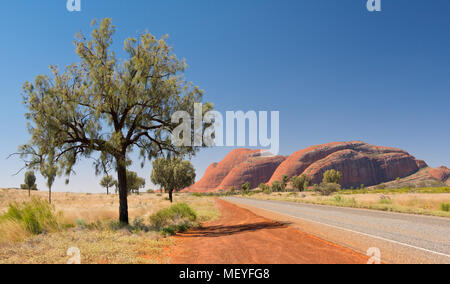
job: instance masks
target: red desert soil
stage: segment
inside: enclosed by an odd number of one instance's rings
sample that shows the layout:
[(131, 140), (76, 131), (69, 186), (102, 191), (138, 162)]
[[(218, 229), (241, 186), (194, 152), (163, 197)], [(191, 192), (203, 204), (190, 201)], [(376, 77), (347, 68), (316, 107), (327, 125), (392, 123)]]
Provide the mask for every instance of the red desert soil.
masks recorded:
[(222, 214), (221, 220), (206, 223), (201, 229), (178, 235), (176, 244), (170, 253), (171, 263), (178, 264), (326, 264), (330, 263), (351, 264), (362, 264), (367, 263), (368, 257), (351, 250), (325, 241), (285, 225), (268, 220), (254, 214), (249, 211), (222, 200), (216, 200), (217, 204)]

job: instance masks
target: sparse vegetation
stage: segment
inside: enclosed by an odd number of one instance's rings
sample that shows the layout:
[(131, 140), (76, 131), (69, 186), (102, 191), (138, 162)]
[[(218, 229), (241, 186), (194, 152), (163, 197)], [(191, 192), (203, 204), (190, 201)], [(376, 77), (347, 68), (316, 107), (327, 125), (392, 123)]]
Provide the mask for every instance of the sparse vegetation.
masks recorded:
[[(158, 197), (154, 194), (134, 195), (129, 197), (130, 224), (126, 225), (117, 221), (118, 213), (116, 209), (119, 201), (118, 196), (102, 194), (88, 194), (54, 193), (54, 206), (42, 200), (46, 197), (46, 192), (37, 192), (35, 197), (39, 197), (39, 201), (31, 206), (26, 192), (18, 190), (0, 190), (0, 263), (67, 263), (66, 250), (75, 244), (82, 252), (82, 263), (165, 263), (169, 260), (164, 257), (163, 248), (169, 246), (173, 243), (172, 238), (161, 238), (160, 232), (155, 230), (150, 222), (150, 216), (170, 206), (169, 202)], [(220, 217), (219, 213), (212, 198), (204, 197), (200, 198), (194, 197), (189, 194), (180, 194), (179, 199), (186, 204), (171, 210), (180, 216), (188, 216), (186, 220), (192, 220), (192, 212), (196, 214), (196, 219), (189, 226)], [(164, 234), (169, 235), (180, 230), (188, 229), (187, 225), (178, 227), (169, 225), (166, 230), (162, 230)], [(33, 218), (13, 218), (10, 216), (34, 216)], [(39, 234), (30, 233), (26, 227), (33, 228), (33, 232), (43, 232)], [(189, 206), (192, 211), (187, 210), (185, 206)], [(25, 223), (17, 221), (27, 219)], [(36, 212), (32, 214), (24, 212)], [(32, 224), (26, 226), (21, 224)], [(22, 212), (17, 214), (12, 212)]]
[(306, 174), (302, 174), (299, 178), (299, 176), (295, 176), (291, 179), (291, 183), (294, 188), (295, 189), (300, 192), (302, 192), (307, 188), (308, 188), (311, 182), (311, 178), (307, 175)]
[(185, 203), (179, 203), (167, 208), (162, 209), (154, 214), (149, 218), (151, 226), (158, 231), (162, 231), (164, 233), (172, 235), (178, 232), (182, 232), (192, 227), (197, 219), (197, 213), (190, 207)]
[(323, 183), (332, 183), (339, 184), (342, 177), (342, 176), (341, 172), (337, 171), (332, 169), (333, 170), (328, 170), (324, 173), (323, 178)]
[(242, 194), (247, 195), (249, 194), (251, 188), (251, 184), (248, 182), (244, 183), (241, 187), (241, 190)]
[(442, 203), (440, 206), (440, 210), (446, 212), (450, 212), (450, 203)]
[(21, 241), (32, 235), (38, 235), (44, 233), (50, 233), (59, 231), (68, 225), (63, 222), (62, 214), (56, 212), (53, 206), (39, 198), (32, 198), (31, 201), (20, 203), (15, 202), (10, 204), (6, 212), (0, 216), (0, 240), (4, 242), (7, 241)]
[(285, 183), (282, 181), (275, 181), (272, 183), (271, 190), (274, 192), (284, 192), (286, 189)]
[(319, 185), (315, 185), (313, 188), (313, 191), (317, 192), (324, 196), (327, 196), (332, 194), (333, 193), (340, 191), (341, 189), (340, 185), (335, 183), (326, 183), (324, 182)]
[(25, 173), (24, 180), (24, 184), (21, 185), (21, 189), (25, 189), (29, 191), (28, 192), (29, 197), (31, 196), (31, 192), (32, 190), (37, 191), (37, 186), (35, 182), (36, 182), (36, 177), (33, 171), (29, 171)]

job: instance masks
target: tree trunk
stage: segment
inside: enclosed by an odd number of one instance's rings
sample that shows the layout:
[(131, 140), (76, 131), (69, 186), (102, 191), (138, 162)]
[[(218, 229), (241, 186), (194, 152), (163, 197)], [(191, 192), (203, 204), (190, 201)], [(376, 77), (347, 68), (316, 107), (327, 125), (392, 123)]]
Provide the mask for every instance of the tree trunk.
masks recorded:
[(29, 197), (31, 197), (31, 191), (30, 186), (28, 189)]
[(127, 185), (126, 172), (125, 159), (121, 160), (117, 160), (118, 185), (119, 191), (119, 198), (120, 202), (119, 211), (119, 221), (124, 224), (129, 224), (128, 211), (128, 207), (127, 198), (128, 194)]
[(51, 187), (49, 187), (49, 204), (53, 203), (52, 202), (52, 196)]
[(173, 190), (169, 190), (169, 199), (172, 204), (173, 202)]
[(106, 187), (107, 191), (107, 195), (109, 195), (109, 187), (108, 186)]

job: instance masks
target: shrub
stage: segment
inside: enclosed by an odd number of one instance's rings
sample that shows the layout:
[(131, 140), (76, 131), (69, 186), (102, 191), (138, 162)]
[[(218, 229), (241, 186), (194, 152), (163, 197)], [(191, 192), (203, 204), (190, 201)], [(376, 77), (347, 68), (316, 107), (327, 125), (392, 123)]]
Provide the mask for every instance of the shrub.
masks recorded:
[(265, 183), (261, 183), (258, 188), (263, 192), (270, 190), (270, 186), (269, 185)]
[(281, 181), (274, 181), (271, 188), (273, 192), (281, 192), (285, 191), (285, 184)]
[(22, 227), (24, 231), (32, 235), (36, 235), (48, 232), (55, 232), (61, 230), (65, 226), (62, 221), (62, 214), (56, 213), (54, 207), (47, 202), (37, 198), (33, 198), (31, 201), (22, 203), (13, 203), (9, 205), (7, 212), (0, 217), (0, 224), (7, 223), (11, 224), (14, 223)]
[(335, 192), (337, 192), (341, 190), (341, 186), (339, 184), (333, 183), (323, 183), (319, 185), (315, 185), (313, 189), (314, 191), (319, 193), (324, 196), (326, 196), (330, 195)]
[(450, 203), (442, 203), (440, 206), (440, 210), (446, 212), (450, 212)]
[(323, 183), (332, 183), (339, 184), (342, 177), (342, 176), (341, 172), (333, 170), (328, 170), (324, 173), (323, 178)]
[(167, 208), (161, 210), (151, 216), (150, 217), (150, 224), (156, 229), (162, 231), (166, 228), (173, 226), (181, 226), (185, 225), (189, 226), (193, 222), (197, 220), (197, 216), (196, 212), (185, 203), (179, 203)]
[(248, 182), (244, 183), (241, 187), (242, 193), (244, 194), (248, 194), (251, 188), (251, 184)]
[(311, 178), (308, 175), (304, 174), (299, 177), (298, 176), (294, 176), (291, 180), (292, 186), (297, 190), (301, 192), (305, 191), (305, 189), (309, 186), (311, 182)]

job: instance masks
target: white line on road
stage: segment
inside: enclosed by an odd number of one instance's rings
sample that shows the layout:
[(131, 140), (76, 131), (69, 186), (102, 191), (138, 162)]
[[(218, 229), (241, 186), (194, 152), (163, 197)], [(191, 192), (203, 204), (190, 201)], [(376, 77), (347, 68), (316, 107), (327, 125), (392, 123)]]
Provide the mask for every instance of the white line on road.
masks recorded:
[(419, 250), (430, 253), (450, 258), (450, 255), (430, 250), (412, 245), (407, 244), (393, 240), (388, 239), (381, 237), (369, 234), (356, 231), (349, 229), (336, 226), (316, 221), (296, 216), (285, 213), (283, 213), (268, 209), (264, 208), (259, 208), (259, 209), (268, 211), (273, 213), (278, 214), (289, 216), (295, 218), (300, 219), (311, 222), (330, 227), (350, 232), (377, 239), (385, 241), (404, 246)]

